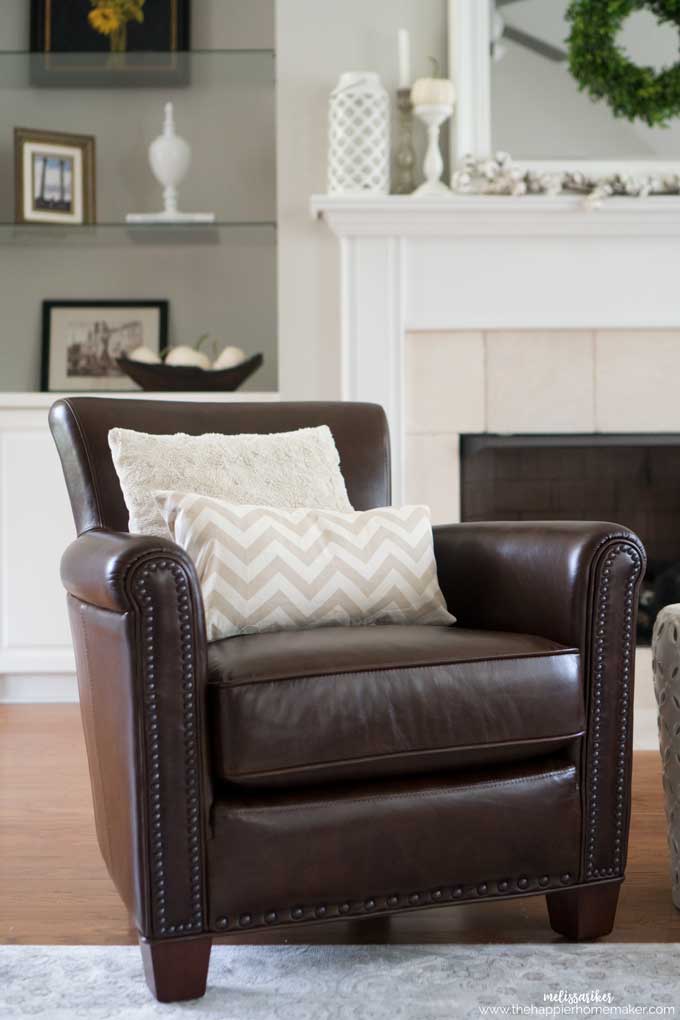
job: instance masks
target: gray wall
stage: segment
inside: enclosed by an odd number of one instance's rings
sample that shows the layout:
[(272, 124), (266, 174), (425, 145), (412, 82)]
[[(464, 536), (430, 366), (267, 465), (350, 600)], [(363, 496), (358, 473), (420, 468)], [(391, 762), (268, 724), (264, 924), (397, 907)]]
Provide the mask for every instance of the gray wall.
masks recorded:
[[(178, 128), (194, 148), (194, 164), (180, 197), (185, 209), (215, 211), (221, 220), (276, 220), (275, 65), (269, 54), (254, 58), (244, 54), (226, 58), (217, 55), (192, 61), (191, 88), (161, 89), (47, 89), (30, 87), (25, 60), (0, 58), (0, 222), (14, 220), (13, 127), (19, 126), (96, 135), (97, 139), (98, 222), (120, 222), (128, 211), (149, 211), (161, 206), (161, 193), (148, 168), (147, 147), (162, 127), (163, 105), (170, 97), (175, 103)], [(43, 298), (168, 298), (171, 303), (171, 342), (191, 343), (208, 331), (225, 342), (265, 353), (267, 366), (252, 379), (248, 389), (277, 389), (276, 235), (274, 228), (210, 232), (198, 244), (178, 244), (165, 236), (160, 243), (142, 243), (122, 231), (99, 230), (96, 238), (82, 239), (77, 234), (45, 231), (18, 238), (0, 226), (0, 308), (3, 312), (0, 339), (0, 390), (30, 390), (38, 387), (40, 355), (40, 309)], [(274, 48), (274, 0), (193, 0), (193, 48)], [(26, 0), (2, 0), (0, 7), (0, 49), (19, 49), (27, 45)]]
[(436, 56), (446, 67), (446, 0), (277, 0), (278, 105), (279, 215), (280, 368), (281, 388), (286, 397), (308, 399), (337, 397), (339, 390), (339, 246), (324, 224), (312, 222), (309, 212), (309, 196), (326, 190), (327, 100), (341, 72), (348, 70), (377, 70), (390, 91), (396, 90), (398, 78), (397, 33), (401, 26), (412, 31), (414, 75), (428, 72), (428, 55)]

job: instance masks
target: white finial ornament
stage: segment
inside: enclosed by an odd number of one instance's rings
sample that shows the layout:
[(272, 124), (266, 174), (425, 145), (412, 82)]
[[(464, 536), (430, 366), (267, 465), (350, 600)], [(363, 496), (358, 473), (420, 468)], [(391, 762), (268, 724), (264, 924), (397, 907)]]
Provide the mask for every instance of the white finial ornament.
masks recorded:
[(214, 213), (183, 213), (179, 211), (178, 200), (178, 189), (190, 169), (192, 157), (190, 144), (176, 133), (173, 103), (168, 102), (165, 106), (164, 132), (150, 144), (149, 151), (149, 160), (153, 174), (164, 189), (164, 209), (162, 213), (140, 214), (127, 214), (126, 221), (133, 224), (175, 223), (214, 223), (216, 218)]

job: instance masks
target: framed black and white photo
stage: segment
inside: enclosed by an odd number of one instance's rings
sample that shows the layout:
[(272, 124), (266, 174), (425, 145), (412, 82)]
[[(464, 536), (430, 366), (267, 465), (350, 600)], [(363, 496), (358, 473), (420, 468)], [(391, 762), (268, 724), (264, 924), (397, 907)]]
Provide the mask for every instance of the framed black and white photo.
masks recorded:
[(53, 86), (149, 86), (182, 85), (188, 82), (188, 52), (190, 45), (190, 0), (45, 0), (31, 0), (31, 20), (32, 80), (34, 84)]
[(73, 225), (92, 224), (96, 222), (96, 184), (95, 177), (96, 143), (94, 137), (15, 128), (15, 152), (16, 222)]
[(164, 300), (132, 301), (44, 301), (43, 307), (42, 391), (63, 393), (129, 391), (138, 389), (119, 369), (117, 359), (143, 345), (158, 355), (167, 345), (168, 323), (168, 302)]

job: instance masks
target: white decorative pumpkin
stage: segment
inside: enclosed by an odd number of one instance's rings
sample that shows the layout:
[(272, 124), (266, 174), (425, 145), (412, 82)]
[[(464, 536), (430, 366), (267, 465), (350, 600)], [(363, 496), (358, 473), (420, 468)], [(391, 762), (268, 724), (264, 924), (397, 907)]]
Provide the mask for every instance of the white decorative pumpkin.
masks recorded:
[(454, 106), (456, 95), (454, 85), (450, 80), (441, 78), (422, 78), (415, 82), (412, 91), (412, 102), (414, 107), (431, 106), (440, 106), (450, 108)]
[(174, 367), (189, 367), (207, 370), (211, 369), (211, 363), (209, 358), (202, 352), (186, 346), (179, 346), (171, 349), (165, 359), (165, 364)]
[(221, 371), (237, 367), (247, 360), (247, 356), (244, 351), (237, 347), (227, 346), (221, 353), (212, 366), (212, 371)]
[(159, 355), (146, 346), (142, 345), (131, 352), (127, 355), (128, 360), (145, 364), (161, 364), (161, 359)]

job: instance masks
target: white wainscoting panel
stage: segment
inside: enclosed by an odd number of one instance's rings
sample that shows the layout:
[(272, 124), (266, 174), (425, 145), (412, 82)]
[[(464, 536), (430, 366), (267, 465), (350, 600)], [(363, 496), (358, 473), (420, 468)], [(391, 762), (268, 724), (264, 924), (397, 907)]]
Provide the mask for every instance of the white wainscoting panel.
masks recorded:
[(3, 654), (30, 650), (67, 648), (70, 644), (63, 588), (58, 575), (61, 552), (76, 536), (56, 448), (45, 426), (45, 412), (36, 415), (33, 425), (4, 430), (0, 435), (1, 556), (3, 565), (2, 583), (1, 643)]
[(33, 408), (0, 409), (0, 676), (14, 678), (0, 689), (0, 698), (13, 700), (22, 677), (26, 677), (26, 691), (33, 686), (32, 678), (73, 673), (74, 661), (66, 613), (65, 594), (58, 575), (61, 553), (76, 536), (57, 452), (47, 427), (47, 407)]

